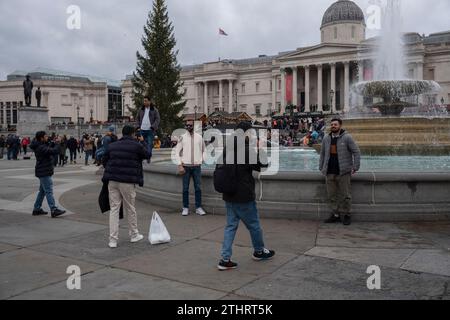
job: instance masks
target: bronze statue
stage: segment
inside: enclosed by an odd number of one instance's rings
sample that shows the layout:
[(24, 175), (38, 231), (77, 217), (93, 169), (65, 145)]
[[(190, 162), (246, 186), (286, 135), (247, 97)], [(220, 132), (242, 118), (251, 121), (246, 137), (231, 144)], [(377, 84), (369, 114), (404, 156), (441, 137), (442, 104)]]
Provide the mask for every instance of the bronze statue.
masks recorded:
[(27, 74), (26, 79), (23, 83), (24, 93), (25, 98), (25, 102), (26, 106), (30, 106), (31, 104), (31, 99), (33, 86), (33, 82), (30, 80), (30, 76), (28, 75)]
[(39, 86), (37, 91), (36, 91), (35, 95), (37, 102), (37, 107), (40, 107), (41, 105), (41, 101), (42, 93), (40, 89), (40, 88)]

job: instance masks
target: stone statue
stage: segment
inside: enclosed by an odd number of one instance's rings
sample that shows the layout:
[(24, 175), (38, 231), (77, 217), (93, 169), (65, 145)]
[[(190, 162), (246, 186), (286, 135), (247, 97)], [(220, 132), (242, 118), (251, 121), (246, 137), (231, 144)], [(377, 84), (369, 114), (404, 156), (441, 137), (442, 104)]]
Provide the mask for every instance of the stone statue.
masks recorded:
[(26, 79), (23, 83), (24, 93), (25, 98), (25, 102), (26, 106), (30, 106), (31, 104), (31, 99), (33, 86), (33, 82), (30, 80), (30, 76), (28, 75), (27, 74)]
[(37, 107), (40, 107), (41, 105), (42, 92), (41, 91), (39, 86), (38, 89), (35, 94), (35, 95), (37, 102)]

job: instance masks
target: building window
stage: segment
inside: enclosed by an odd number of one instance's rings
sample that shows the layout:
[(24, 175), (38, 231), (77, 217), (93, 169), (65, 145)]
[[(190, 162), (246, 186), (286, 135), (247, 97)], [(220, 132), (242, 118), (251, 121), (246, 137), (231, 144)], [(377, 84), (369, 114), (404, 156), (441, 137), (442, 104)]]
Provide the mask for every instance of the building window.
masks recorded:
[(321, 34), (321, 41), (324, 42), (324, 32), (322, 29)]
[(334, 39), (337, 39), (337, 34), (338, 32), (337, 27), (334, 27)]
[(18, 104), (17, 102), (13, 102), (12, 107), (13, 105), (12, 113), (13, 115), (12, 124), (17, 124), (18, 121), (17, 117), (18, 119)]
[(12, 113), (11, 112), (11, 104), (10, 102), (6, 102), (6, 122), (8, 125), (11, 124)]
[(269, 85), (270, 91), (271, 92), (273, 92), (273, 81), (270, 81)]
[(277, 91), (281, 91), (281, 79), (278, 79), (278, 86)]
[(356, 30), (355, 26), (352, 26), (351, 31), (351, 35), (353, 40), (355, 38), (355, 34)]
[(245, 94), (245, 83), (242, 83), (241, 86), (241, 93), (244, 94)]
[(0, 102), (0, 126), (4, 124), (5, 123), (4, 114), (4, 103), (2, 102)]
[(426, 80), (435, 80), (435, 69), (433, 68), (434, 69), (429, 69), (428, 75), (428, 79)]
[(259, 104), (255, 104), (255, 115), (260, 116), (261, 116), (261, 105)]
[(258, 93), (260, 88), (260, 84), (261, 83), (257, 82), (255, 84), (255, 89), (256, 93)]

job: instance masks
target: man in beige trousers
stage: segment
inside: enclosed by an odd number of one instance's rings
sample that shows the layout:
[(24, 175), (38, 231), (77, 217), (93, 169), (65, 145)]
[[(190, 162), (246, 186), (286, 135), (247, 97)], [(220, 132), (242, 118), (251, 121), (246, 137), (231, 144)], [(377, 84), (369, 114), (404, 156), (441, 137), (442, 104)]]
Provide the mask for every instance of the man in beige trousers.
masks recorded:
[(123, 203), (124, 212), (128, 217), (129, 229), (129, 233), (132, 243), (142, 240), (143, 236), (139, 233), (137, 225), (137, 216), (135, 206), (136, 190), (136, 185), (143, 187), (144, 182), (143, 175), (142, 161), (150, 157), (146, 143), (142, 137), (138, 139), (134, 136), (135, 130), (132, 126), (126, 125), (122, 131), (123, 136), (119, 141), (111, 143), (102, 159), (105, 167), (105, 172), (102, 180), (109, 183), (109, 197), (111, 210), (110, 217), (110, 237), (109, 248), (116, 248), (119, 237), (119, 213), (121, 204)]

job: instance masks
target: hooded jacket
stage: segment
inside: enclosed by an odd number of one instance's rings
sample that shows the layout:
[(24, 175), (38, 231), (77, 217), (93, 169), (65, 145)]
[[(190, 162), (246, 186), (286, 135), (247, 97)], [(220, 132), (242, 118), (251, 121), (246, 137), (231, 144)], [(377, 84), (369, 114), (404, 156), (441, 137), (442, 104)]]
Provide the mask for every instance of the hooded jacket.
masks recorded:
[[(360, 167), (360, 161), (361, 155), (360, 150), (350, 134), (348, 134), (345, 130), (341, 130), (337, 140), (337, 150), (340, 173), (341, 176), (349, 174), (353, 171), (351, 170), (359, 171)], [(323, 175), (327, 175), (328, 171), (328, 165), (330, 158), (330, 151), (331, 145), (332, 135), (331, 133), (324, 137), (321, 148), (319, 169)]]
[(34, 139), (31, 144), (30, 148), (34, 151), (36, 159), (35, 174), (37, 178), (52, 176), (54, 173), (54, 167), (53, 163), (54, 161), (54, 157), (60, 153), (60, 149), (59, 146), (52, 143), (48, 144)]

